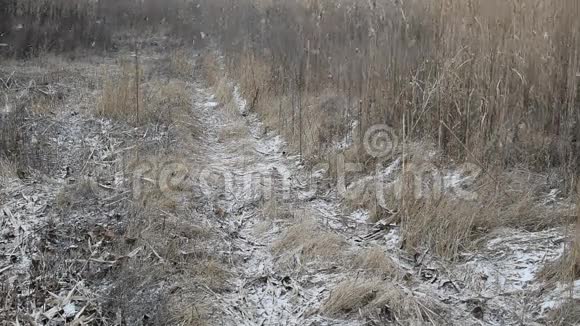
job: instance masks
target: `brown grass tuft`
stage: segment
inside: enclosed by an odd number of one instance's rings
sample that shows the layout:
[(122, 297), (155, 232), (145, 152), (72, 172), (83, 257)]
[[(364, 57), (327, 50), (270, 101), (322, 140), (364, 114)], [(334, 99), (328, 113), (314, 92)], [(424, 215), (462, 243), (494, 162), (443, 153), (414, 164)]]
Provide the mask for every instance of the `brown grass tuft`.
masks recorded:
[(227, 78), (220, 78), (214, 85), (215, 93), (218, 100), (225, 105), (229, 105), (233, 108), (235, 105), (233, 98), (233, 93), (234, 89)]
[[(189, 306), (185, 307), (181, 307), (177, 308), (173, 304), (169, 305), (176, 311), (169, 311), (175, 316), (174, 320), (177, 325), (188, 326), (204, 326), (208, 325), (208, 319), (207, 315), (208, 313), (204, 307), (200, 305)], [(183, 303), (177, 302), (174, 304), (178, 306)]]
[[(224, 76), (224, 71), (222, 70), (216, 53), (209, 51), (205, 51), (200, 57), (198, 64), (204, 78), (208, 83), (211, 87), (216, 87), (220, 82), (225, 81)], [(223, 104), (229, 102), (224, 100), (218, 95), (218, 97)], [(217, 91), (216, 94), (219, 94)]]
[(137, 91), (136, 84), (135, 67), (128, 62), (123, 62), (120, 67), (120, 75), (116, 77), (112, 77), (106, 80), (104, 84), (103, 91), (98, 107), (97, 115), (112, 119), (125, 121), (133, 123), (137, 122), (139, 114), (138, 109), (143, 107), (142, 99), (139, 95), (139, 105), (137, 105)]
[(578, 325), (580, 322), (580, 300), (576, 299), (566, 299), (564, 303), (558, 308), (550, 312), (548, 316), (547, 324), (554, 326), (567, 326)]
[(339, 317), (347, 315), (357, 315), (382, 323), (393, 323), (409, 325), (420, 324), (427, 322), (434, 324), (444, 324), (443, 312), (435, 301), (430, 301), (423, 293), (409, 291), (394, 284), (377, 278), (365, 279), (347, 280), (335, 286), (326, 302), (321, 306), (321, 313), (333, 317)]
[(357, 255), (354, 260), (353, 265), (358, 269), (369, 274), (384, 277), (397, 277), (400, 273), (396, 265), (386, 254), (382, 248), (378, 247), (373, 247), (356, 254)]
[(366, 307), (375, 301), (379, 295), (386, 291), (385, 284), (383, 280), (377, 279), (364, 280), (351, 280), (345, 281), (337, 285), (332, 291), (329, 297), (322, 307), (321, 312), (326, 315), (333, 316), (339, 316), (352, 313), (356, 313), (361, 309)]
[[(158, 81), (153, 81), (148, 84), (145, 90), (145, 100), (146, 104), (144, 108), (144, 121), (151, 123), (161, 123), (167, 126), (182, 121), (187, 117), (191, 116), (190, 111), (192, 107), (192, 93), (185, 82), (177, 80), (171, 80), (165, 83)], [(189, 126), (192, 130), (197, 126)]]
[[(146, 124), (161, 124), (169, 126), (189, 116), (192, 103), (191, 98), (192, 92), (186, 82), (174, 79), (165, 82), (158, 79), (154, 79), (144, 84), (140, 79), (138, 92), (137, 92), (135, 69), (135, 65), (127, 61), (121, 64), (119, 75), (109, 78), (105, 81), (103, 90), (98, 107), (97, 114), (103, 117), (139, 125)], [(143, 70), (138, 74), (143, 77)], [(137, 103), (137, 93), (139, 97), (139, 103)]]
[(326, 231), (315, 222), (311, 220), (302, 220), (288, 229), (284, 236), (273, 244), (272, 249), (275, 254), (279, 255), (283, 258), (289, 259), (293, 259), (293, 255), (298, 255), (303, 262), (318, 260), (327, 261), (335, 261), (340, 260), (345, 242), (339, 235)]
[(0, 184), (4, 184), (8, 181), (17, 177), (17, 169), (14, 163), (11, 162), (5, 159), (0, 158)]
[(182, 49), (175, 49), (170, 55), (170, 72), (175, 76), (187, 78), (191, 76), (194, 70), (194, 66), (192, 60), (193, 55), (190, 51)]
[(84, 178), (71, 185), (69, 185), (60, 190), (56, 196), (56, 203), (59, 209), (68, 209), (81, 206), (82, 205), (87, 205), (92, 200), (96, 200), (99, 196), (99, 192), (98, 185), (95, 181), (88, 178)]

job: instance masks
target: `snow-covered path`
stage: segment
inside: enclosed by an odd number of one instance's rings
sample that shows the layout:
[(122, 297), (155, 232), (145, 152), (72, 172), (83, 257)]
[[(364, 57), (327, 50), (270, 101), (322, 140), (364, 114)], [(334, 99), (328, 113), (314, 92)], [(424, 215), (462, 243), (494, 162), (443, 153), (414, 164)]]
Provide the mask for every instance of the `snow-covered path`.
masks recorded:
[(306, 268), (297, 273), (281, 268), (272, 252), (272, 246), (293, 222), (307, 216), (290, 216), (300, 212), (312, 218), (315, 211), (333, 217), (338, 216), (335, 202), (322, 206), (311, 196), (313, 191), (306, 186), (321, 176), (305, 174), (298, 158), (285, 155), (283, 140), (272, 133), (265, 133), (256, 118), (218, 104), (206, 90), (198, 89), (197, 105), (201, 122), (206, 133), (205, 152), (208, 166), (201, 167), (199, 172), (201, 189), (213, 205), (212, 209), (219, 216), (224, 218), (223, 224), (230, 236), (232, 255), (234, 263), (234, 291), (221, 296), (220, 300), (224, 309), (224, 322), (233, 325), (303, 325), (326, 295), (328, 284), (316, 285), (313, 279), (317, 271), (308, 272)]

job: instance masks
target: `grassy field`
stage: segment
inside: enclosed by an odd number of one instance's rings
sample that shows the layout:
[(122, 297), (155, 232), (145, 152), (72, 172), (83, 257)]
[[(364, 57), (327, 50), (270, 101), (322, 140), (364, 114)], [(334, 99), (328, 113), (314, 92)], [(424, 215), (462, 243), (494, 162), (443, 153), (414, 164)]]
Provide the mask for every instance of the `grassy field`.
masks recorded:
[[(66, 313), (73, 292), (82, 297), (91, 316), (103, 324), (133, 323), (147, 315), (153, 324), (202, 325), (219, 310), (217, 297), (226, 297), (241, 266), (226, 253), (234, 243), (222, 228), (232, 213), (184, 190), (168, 198), (159, 187), (146, 188), (144, 197), (131, 196), (136, 162), (148, 161), (146, 174), (166, 164), (205, 157), (202, 138), (216, 131), (216, 147), (276, 133), (288, 144), (282, 155), (297, 157), (307, 170), (327, 166), (329, 190), (340, 193), (340, 212), (347, 217), (360, 211), (368, 212), (368, 225), (391, 225), (401, 231), (397, 247), (419, 267), (427, 255), (451, 269), (478, 255), (486, 256), (506, 233), (529, 234), (531, 240), (563, 234), (561, 258), (542, 262), (541, 271), (532, 277), (552, 289), (580, 279), (580, 216), (578, 209), (580, 157), (580, 5), (577, 0), (404, 0), (120, 0), (0, 0), (0, 199), (4, 245), (0, 276), (7, 285), (0, 287), (0, 319), (36, 324)], [(292, 220), (269, 246), (281, 270), (292, 270), (297, 251), (304, 266), (321, 261), (345, 274), (362, 269), (364, 278), (339, 279), (317, 313), (328, 318), (352, 317), (356, 311), (370, 319), (387, 307), (407, 319), (441, 324), (438, 302), (414, 297), (398, 285), (410, 283), (399, 260), (384, 255), (381, 244), (362, 248), (352, 257), (343, 231), (330, 230), (311, 215), (293, 210), (287, 202), (272, 200), (258, 204), (265, 230), (282, 220)], [(199, 124), (200, 93), (194, 72), (210, 89), (228, 124)], [(569, 326), (580, 320), (574, 295), (542, 322)], [(265, 126), (258, 137), (242, 121), (255, 116)], [(395, 179), (386, 190), (374, 186), (386, 175)], [(17, 221), (36, 214), (42, 223)], [(142, 312), (159, 300), (151, 316)], [(381, 138), (371, 138), (376, 130), (388, 132)], [(63, 317), (66, 323), (80, 318), (83, 313), (78, 316)], [(110, 285), (104, 289), (96, 284), (103, 279)], [(383, 148), (379, 154), (370, 149), (374, 144)], [(149, 182), (151, 178), (140, 175), (140, 182)], [(159, 286), (166, 279), (173, 287)], [(346, 178), (343, 171), (356, 167)], [(32, 289), (21, 299), (25, 287)]]
[[(468, 163), (478, 166), (484, 178), (479, 185), (479, 201), (472, 203), (447, 198), (427, 203), (412, 197), (395, 199), (389, 211), (399, 210), (411, 247), (426, 242), (437, 247), (440, 254), (451, 257), (478, 236), (478, 230), (489, 230), (503, 226), (537, 229), (570, 223), (575, 218), (550, 211), (538, 204), (544, 187), (554, 187), (560, 195), (575, 202), (579, 159), (577, 143), (580, 69), (578, 3), (574, 1), (325, 1), (221, 1), (203, 2), (204, 24), (223, 59), (210, 50), (205, 57), (206, 78), (218, 88), (227, 84), (224, 79), (235, 81), (252, 111), (258, 113), (267, 126), (280, 132), (298, 154), (311, 166), (324, 161), (336, 166), (337, 156), (363, 165), (367, 171), (374, 171), (377, 164), (394, 159), (408, 143), (406, 159), (408, 166), (422, 165), (425, 160), (438, 168)], [(376, 125), (387, 125), (398, 134), (399, 145), (390, 156), (377, 159), (365, 151), (365, 134)], [(377, 220), (390, 214), (372, 202), (357, 197), (354, 204), (372, 210)], [(426, 159), (423, 152), (437, 152), (436, 159)], [(459, 226), (452, 221), (464, 221), (466, 215), (471, 217)], [(414, 153), (411, 143), (421, 144)], [(346, 138), (349, 146), (339, 146)], [(222, 60), (225, 70), (218, 69)]]

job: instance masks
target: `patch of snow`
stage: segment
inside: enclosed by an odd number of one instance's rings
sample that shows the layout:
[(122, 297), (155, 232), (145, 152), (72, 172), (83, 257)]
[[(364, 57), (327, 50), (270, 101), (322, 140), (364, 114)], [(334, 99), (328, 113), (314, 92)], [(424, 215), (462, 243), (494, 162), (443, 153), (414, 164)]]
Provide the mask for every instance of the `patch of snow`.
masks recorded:
[(360, 224), (362, 224), (367, 223), (369, 219), (369, 215), (368, 211), (360, 209), (359, 209), (350, 214), (350, 219)]
[(580, 280), (577, 280), (573, 283), (560, 283), (551, 291), (547, 294), (546, 299), (542, 302), (541, 309), (541, 313), (544, 314), (555, 309), (558, 309), (561, 305), (570, 300), (580, 300)]
[(236, 85), (234, 88), (233, 94), (233, 98), (240, 112), (240, 113), (244, 114), (247, 113), (247, 102), (241, 95), (239, 87)]
[[(481, 272), (487, 272), (490, 280), (495, 279), (501, 279), (500, 287), (502, 291), (508, 292), (525, 289), (535, 278), (538, 272), (547, 262), (553, 261), (561, 257), (564, 249), (564, 241), (556, 241), (563, 238), (562, 233), (560, 229), (554, 229), (533, 233), (529, 233), (506, 229), (497, 234), (497, 238), (490, 240), (487, 244), (487, 251), (482, 254), (471, 263), (482, 266), (487, 266), (488, 269)], [(496, 285), (489, 281), (488, 286)]]
[(392, 250), (397, 249), (400, 245), (402, 239), (399, 227), (394, 229), (390, 230), (388, 234), (384, 237), (385, 241), (385, 245), (388, 250)]
[(65, 318), (71, 318), (75, 316), (78, 310), (78, 309), (74, 303), (69, 303), (63, 307), (63, 314)]
[(551, 189), (549, 193), (544, 197), (543, 202), (542, 204), (548, 206), (546, 205), (551, 205), (558, 202), (558, 197), (560, 196), (561, 192), (559, 189)]
[(214, 108), (218, 106), (219, 104), (218, 102), (210, 101), (203, 104), (205, 105), (205, 106), (209, 108)]

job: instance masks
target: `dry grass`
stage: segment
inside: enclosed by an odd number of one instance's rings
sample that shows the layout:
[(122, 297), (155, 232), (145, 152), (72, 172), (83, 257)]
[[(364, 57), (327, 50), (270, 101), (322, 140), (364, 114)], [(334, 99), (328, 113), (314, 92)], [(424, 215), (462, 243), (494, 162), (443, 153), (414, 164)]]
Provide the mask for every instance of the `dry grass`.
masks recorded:
[[(40, 97), (42, 98), (37, 98), (32, 101), (29, 113), (30, 112), (35, 115), (44, 115), (56, 112), (58, 105), (61, 104), (52, 97)], [(63, 95), (58, 93), (57, 97), (61, 97)]]
[(373, 279), (369, 280), (366, 279), (362, 280), (351, 280), (340, 283), (333, 289), (328, 299), (323, 305), (321, 311), (323, 314), (331, 316), (339, 316), (352, 313), (356, 313), (361, 309), (366, 307), (373, 302), (386, 290), (384, 281), (380, 279)]
[[(12, 182), (0, 196), (2, 202), (15, 186), (29, 190), (35, 204), (46, 203), (38, 219), (38, 230), (34, 229), (34, 240), (19, 244), (23, 250), (39, 252), (40, 263), (31, 265), (29, 273), (35, 281), (31, 288), (36, 306), (12, 298), (24, 282), (0, 288), (8, 299), (3, 302), (2, 319), (8, 321), (33, 312), (41, 324), (41, 313), (56, 300), (47, 292), (52, 291), (58, 295), (68, 291), (81, 281), (87, 292), (74, 292), (92, 302), (84, 313), (94, 315), (94, 322), (107, 324), (117, 316), (128, 324), (138, 324), (149, 318), (150, 324), (165, 324), (172, 320), (175, 324), (204, 325), (211, 303), (204, 295), (208, 290), (223, 291), (230, 276), (227, 263), (222, 257), (217, 233), (197, 211), (198, 203), (191, 194), (192, 185), (183, 179), (188, 170), (180, 167), (193, 165), (182, 157), (197, 157), (199, 128), (192, 106), (192, 73), (175, 74), (189, 65), (186, 50), (176, 49), (173, 57), (160, 55), (158, 50), (166, 45), (143, 43), (140, 53), (139, 119), (136, 114), (135, 69), (133, 60), (114, 57), (98, 58), (82, 56), (82, 60), (50, 56), (12, 63), (1, 71), (0, 92), (2, 109), (6, 87), (11, 109), (0, 112), (0, 183), (20, 177), (23, 181)], [(151, 181), (140, 180), (140, 187), (133, 183), (134, 169), (142, 163), (151, 163), (152, 170), (144, 176)], [(13, 83), (7, 88), (4, 84), (14, 69)], [(95, 292), (102, 292), (101, 300), (92, 300)], [(46, 163), (48, 168), (38, 171), (38, 166)], [(133, 190), (142, 190), (139, 196), (133, 197)], [(24, 207), (13, 212), (20, 214), (27, 211)], [(174, 68), (168, 75), (167, 62)], [(117, 67), (109, 64), (115, 60), (120, 63)], [(59, 99), (61, 89), (66, 102)], [(91, 257), (101, 261), (93, 264)], [(13, 277), (6, 272), (1, 277)], [(121, 53), (133, 50), (122, 48)]]
[[(158, 79), (149, 80), (144, 84), (140, 77), (138, 89), (136, 83), (136, 72), (139, 68), (139, 75), (143, 76), (143, 69), (128, 61), (124, 61), (119, 68), (119, 76), (105, 79), (103, 90), (97, 111), (97, 115), (111, 119), (123, 121), (136, 125), (149, 124), (161, 124), (169, 126), (187, 117), (192, 104), (191, 99), (192, 93), (185, 82), (177, 79), (171, 79), (165, 82)], [(137, 103), (137, 94), (140, 99)]]
[(0, 183), (4, 184), (5, 183), (11, 179), (13, 179), (17, 177), (17, 169), (14, 163), (11, 162), (5, 159), (0, 159)]
[[(474, 240), (479, 239), (491, 230), (503, 227), (508, 227), (530, 231), (536, 231), (567, 224), (573, 222), (569, 219), (570, 209), (549, 207), (544, 204), (547, 193), (541, 177), (536, 180), (529, 178), (522, 180), (522, 176), (512, 172), (503, 172), (491, 177), (484, 175), (468, 189), (477, 196), (469, 200), (458, 198), (454, 191), (439, 190), (438, 195), (434, 198), (417, 198), (417, 190), (405, 188), (399, 206), (403, 236), (407, 248), (417, 250), (423, 246), (426, 246), (442, 257), (453, 258), (462, 252), (473, 249), (476, 244)], [(502, 180), (501, 184), (497, 184), (496, 180)], [(413, 187), (412, 183), (406, 187)]]
[(433, 206), (417, 202), (410, 205), (414, 206), (403, 214), (402, 231), (406, 248), (420, 251), (423, 245), (433, 248), (435, 253), (443, 257), (450, 258), (456, 257), (457, 254), (469, 249), (473, 235), (474, 227), (476, 222), (478, 211), (475, 207), (458, 202), (452, 199), (447, 199)]
[[(198, 68), (209, 85), (218, 89), (217, 86), (220, 82), (227, 82), (223, 72), (216, 53), (211, 51), (205, 51), (201, 53), (200, 60), (196, 63), (198, 64)], [(223, 98), (224, 95), (231, 96), (231, 92), (215, 92), (219, 100), (223, 103), (226, 103), (230, 100)]]
[(86, 50), (99, 51), (108, 50), (118, 45), (116, 36), (132, 30), (137, 37), (164, 32), (170, 32), (172, 38), (188, 42), (199, 41), (199, 27), (191, 18), (199, 15), (199, 9), (194, 2), (186, 0), (167, 0), (162, 3), (157, 0), (104, 0), (100, 1), (80, 0), (73, 3), (66, 0), (1, 0), (0, 5), (0, 43), (7, 45), (0, 47), (0, 55), (23, 57), (37, 56), (49, 52), (62, 53)]
[[(128, 209), (129, 222), (123, 236), (124, 241), (118, 241), (115, 253), (126, 255), (141, 247), (146, 249), (153, 264), (142, 259), (128, 260), (116, 276), (115, 285), (111, 293), (111, 305), (120, 305), (132, 316), (137, 316), (141, 308), (152, 304), (154, 322), (169, 322), (182, 325), (205, 325), (209, 304), (204, 300), (202, 288), (223, 291), (229, 278), (228, 266), (217, 251), (219, 246), (214, 244), (216, 232), (200, 222), (201, 218), (194, 208), (197, 203), (192, 192), (193, 186), (189, 170), (193, 163), (185, 158), (199, 156), (197, 145), (200, 131), (197, 119), (192, 109), (191, 73), (183, 70), (191, 68), (186, 51), (177, 49), (168, 57), (161, 58), (161, 62), (170, 62), (170, 76), (158, 76), (156, 68), (160, 60), (148, 60), (146, 56), (140, 61), (139, 117), (136, 112), (135, 97), (135, 67), (132, 61), (122, 62), (115, 75), (106, 83), (99, 107), (99, 114), (107, 118), (120, 120), (134, 126), (151, 128), (162, 137), (153, 144), (140, 144), (123, 155), (123, 173), (132, 180), (132, 196)], [(159, 282), (169, 282), (175, 290), (158, 288)]]
[(216, 84), (214, 84), (215, 93), (218, 100), (225, 105), (234, 105), (234, 101), (233, 96), (234, 89), (230, 82), (227, 78), (220, 78)]
[(88, 205), (99, 197), (99, 186), (95, 181), (88, 178), (84, 178), (71, 185), (69, 185), (61, 189), (56, 196), (56, 204), (59, 209), (64, 210), (84, 205)]
[[(385, 162), (384, 169), (392, 172), (388, 177), (380, 178), (363, 176), (349, 184), (344, 203), (351, 210), (364, 209), (368, 211), (371, 222), (380, 220), (401, 225), (404, 247), (412, 251), (423, 251), (428, 249), (442, 257), (453, 259), (459, 253), (474, 249), (479, 239), (490, 231), (502, 227), (508, 227), (530, 231), (542, 230), (572, 223), (571, 212), (565, 205), (553, 207), (546, 203), (550, 198), (549, 194), (557, 185), (545, 181), (551, 179), (548, 174), (533, 173), (526, 170), (507, 171), (503, 170), (476, 172), (448, 164), (449, 169), (439, 169), (435, 162), (424, 161), (425, 146), (419, 146), (405, 159), (405, 171), (400, 170), (402, 165), (400, 160)], [(479, 175), (463, 186), (450, 183), (449, 175), (465, 177)]]
[(547, 264), (540, 270), (537, 277), (542, 280), (550, 282), (558, 282), (569, 283), (575, 280), (580, 278), (580, 273), (578, 273), (577, 268), (575, 264), (575, 253), (571, 250), (567, 250), (562, 257), (555, 261)]
[(578, 325), (580, 322), (580, 300), (576, 299), (571, 299), (573, 300), (568, 300), (557, 309), (551, 311), (548, 317), (547, 325), (554, 326), (569, 326)]
[(171, 53), (170, 58), (170, 72), (175, 76), (185, 77), (189, 77), (193, 74), (194, 68), (192, 61), (193, 54), (189, 51), (181, 49), (176, 49)]
[[(359, 3), (347, 0), (340, 2), (340, 7), (329, 1), (263, 4), (257, 9), (253, 0), (247, 0), (230, 9), (223, 1), (215, 1), (205, 6), (207, 22), (221, 43), (228, 73), (240, 83), (244, 97), (250, 102), (278, 103), (280, 98), (291, 98), (292, 103), (279, 110), (270, 108), (261, 113), (278, 116), (282, 122), (277, 124), (285, 135), (292, 134), (292, 141), (307, 143), (308, 107), (317, 105), (311, 99), (326, 93), (343, 95), (354, 113), (349, 119), (358, 121), (363, 130), (376, 123), (388, 123), (400, 129), (403, 115), (407, 115), (410, 138), (429, 138), (436, 141), (438, 147), (453, 157), (466, 158), (465, 147), (481, 160), (508, 165), (522, 161), (535, 167), (551, 163), (542, 156), (548, 155), (560, 160), (571, 153), (553, 153), (555, 143), (567, 146), (565, 139), (554, 138), (553, 131), (564, 129), (572, 133), (568, 108), (575, 103), (578, 35), (567, 28), (579, 10), (574, 1), (537, 1), (532, 4), (476, 1), (468, 4), (413, 2), (398, 4), (386, 2)], [(554, 94), (559, 97), (560, 119), (553, 119), (548, 115), (525, 115), (531, 103), (550, 113)], [(498, 18), (491, 14), (493, 8), (506, 13)], [(539, 133), (524, 132), (545, 124)], [(545, 79), (558, 80), (557, 85), (546, 85)], [(331, 133), (332, 126), (322, 126), (325, 134)], [(268, 18), (269, 12), (277, 12), (277, 19)], [(533, 21), (522, 19), (529, 16), (537, 17)], [(339, 121), (332, 122), (344, 128), (345, 124)], [(321, 137), (317, 142), (327, 141), (328, 137)], [(556, 16), (560, 17), (557, 23), (551, 23)], [(261, 25), (265, 18), (266, 33)], [(223, 25), (217, 17), (229, 22)]]
[(417, 292), (413, 293), (392, 283), (376, 278), (372, 279), (358, 279), (345, 281), (335, 286), (330, 295), (320, 309), (323, 314), (334, 317), (343, 317), (347, 315), (356, 315), (381, 323), (393, 323), (405, 325), (413, 325), (427, 323), (438, 325), (445, 325), (444, 320), (435, 301), (428, 301), (427, 297)]
[[(219, 245), (214, 243), (217, 232), (199, 221), (203, 218), (191, 206), (197, 205), (190, 191), (191, 187), (180, 183), (188, 181), (181, 177), (176, 177), (176, 181), (170, 189), (154, 182), (146, 182), (139, 188), (138, 197), (132, 201), (129, 211), (130, 221), (124, 236), (125, 242), (118, 243), (117, 253), (126, 254), (140, 247), (146, 248), (155, 264), (150, 264), (143, 260), (131, 260), (124, 265), (112, 295), (113, 302), (119, 302), (129, 311), (133, 313), (143, 306), (131, 298), (147, 297), (151, 291), (158, 292), (157, 284), (162, 281), (171, 284), (171, 294), (165, 288), (160, 292), (166, 296), (158, 299), (162, 307), (153, 314), (161, 322), (170, 322), (182, 325), (205, 325), (207, 321), (207, 313), (211, 306), (204, 297), (207, 288), (217, 292), (227, 289), (227, 282), (231, 275), (225, 260), (218, 252)], [(155, 177), (163, 165), (153, 164), (151, 170), (144, 174), (137, 173), (134, 177), (156, 180)], [(123, 280), (132, 276), (140, 281), (137, 286)], [(157, 158), (141, 156), (144, 160), (152, 162)], [(183, 150), (192, 145), (180, 143)], [(130, 175), (138, 171), (126, 171)], [(138, 308), (131, 308), (134, 303)]]
[[(34, 130), (35, 124), (47, 121), (58, 112), (56, 108), (62, 103), (63, 94), (45, 94), (41, 92), (44, 86), (36, 86), (37, 80), (41, 79), (47, 73), (36, 67), (28, 68), (28, 71), (23, 72), (15, 70), (12, 79), (22, 83), (27, 83), (30, 90), (19, 89), (14, 83), (8, 87), (4, 85), (0, 86), (0, 98), (5, 98), (0, 103), (0, 159), (11, 163), (20, 175), (31, 169), (48, 172), (51, 164), (58, 164), (50, 160), (56, 156), (55, 146), (50, 146), (51, 140), (49, 135), (53, 124), (47, 124), (44, 131)], [(18, 69), (16, 64), (9, 69)], [(40, 91), (34, 88), (39, 87)]]
[[(556, 170), (565, 182), (557, 187), (566, 195), (573, 194), (576, 180), (578, 149), (575, 143), (580, 116), (572, 109), (578, 105), (578, 77), (580, 36), (577, 17), (580, 11), (577, 1), (535, 0), (531, 2), (506, 1), (439, 2), (359, 2), (348, 0), (304, 2), (267, 2), (247, 0), (237, 2), (233, 8), (225, 1), (206, 1), (203, 14), (224, 58), (210, 53), (202, 58), (204, 75), (228, 103), (228, 77), (237, 84), (250, 109), (258, 113), (269, 128), (278, 130), (298, 153), (310, 163), (333, 162), (340, 151), (333, 144), (351, 135), (352, 145), (344, 151), (349, 162), (362, 163), (367, 171), (374, 171), (376, 161), (364, 151), (362, 135), (370, 126), (386, 123), (400, 132), (405, 127), (407, 144), (415, 142), (434, 144), (439, 163), (475, 161), (496, 180), (485, 179), (478, 203), (447, 198), (432, 200), (391, 198), (388, 203), (400, 211), (408, 249), (427, 244), (442, 256), (451, 257), (471, 246), (470, 242), (489, 229), (504, 226), (535, 230), (567, 223), (561, 213), (542, 208), (538, 194), (544, 191), (532, 177), (515, 180), (513, 170), (525, 171), (529, 175), (546, 175)], [(374, 220), (388, 217), (388, 212), (378, 205), (372, 192), (366, 192), (362, 203), (356, 199), (350, 204), (370, 209)]]
[[(377, 190), (377, 182), (375, 178), (358, 180), (353, 183), (349, 184), (344, 197), (345, 206), (352, 211), (359, 209), (365, 209), (369, 214), (369, 222), (374, 223), (383, 220), (389, 223), (400, 223), (400, 214), (391, 214), (398, 210), (401, 204), (401, 198), (399, 192), (400, 185), (392, 184), (381, 186), (379, 193)], [(336, 173), (336, 169), (342, 169), (338, 163), (337, 166), (331, 166), (331, 173)]]
[(218, 142), (225, 142), (232, 139), (245, 139), (243, 136), (248, 134), (248, 129), (245, 125), (244, 120), (239, 118), (241, 114), (239, 104), (234, 97), (234, 87), (229, 79), (220, 75), (221, 71), (218, 66), (214, 55), (206, 55), (203, 60), (204, 62), (201, 68), (205, 77), (209, 82), (213, 89), (217, 100), (226, 112), (230, 115), (234, 117), (233, 122), (226, 125), (218, 131)]
[(396, 264), (386, 254), (382, 248), (378, 247), (373, 247), (356, 254), (354, 258), (353, 265), (356, 269), (378, 277), (385, 277), (396, 278), (401, 273)]
[[(545, 280), (555, 282), (573, 283), (580, 278), (580, 220), (576, 220), (576, 225), (572, 227), (570, 234), (570, 241), (565, 249), (564, 253), (561, 258), (544, 266), (537, 277)], [(580, 217), (580, 209), (577, 205), (576, 210), (577, 219)]]
[[(344, 98), (336, 96), (330, 91), (326, 91), (322, 97), (317, 94), (305, 98), (275, 93), (276, 81), (271, 80), (272, 71), (267, 64), (258, 58), (247, 56), (240, 58), (241, 62), (232, 69), (224, 71), (215, 52), (206, 52), (202, 57), (200, 65), (205, 78), (214, 88), (218, 99), (223, 103), (230, 103), (233, 91), (232, 80), (225, 75), (231, 75), (235, 81), (239, 82), (241, 95), (246, 101), (249, 110), (260, 114), (262, 120), (268, 128), (279, 130), (289, 142), (293, 149), (311, 162), (323, 159), (328, 147), (342, 140), (348, 129), (344, 127), (348, 109)], [(295, 124), (299, 119), (304, 122), (299, 125)], [(292, 121), (292, 129), (289, 125), (288, 121)]]
[(281, 264), (288, 266), (297, 257), (303, 263), (315, 261), (338, 263), (343, 255), (344, 241), (339, 235), (326, 231), (315, 222), (307, 219), (301, 221), (297, 221), (295, 225), (291, 226), (281, 238), (273, 244), (272, 250), (275, 254), (280, 256)]
[(181, 121), (185, 118), (191, 116), (190, 111), (192, 107), (192, 103), (191, 99), (192, 95), (191, 91), (186, 83), (182, 81), (173, 79), (168, 82), (164, 83), (157, 81), (151, 82), (146, 90), (146, 103), (145, 107), (144, 120), (150, 123), (161, 123), (167, 126)]
[[(17, 127), (23, 123), (25, 117), (24, 110), (14, 110), (12, 109), (7, 112), (2, 112), (0, 118), (0, 154), (5, 158), (15, 161), (17, 160), (24, 146), (22, 131)], [(10, 106), (10, 103), (6, 104)]]
[(247, 135), (248, 131), (247, 127), (245, 126), (243, 121), (238, 120), (234, 122), (226, 125), (218, 131), (218, 141), (221, 143), (225, 143), (229, 140), (244, 139), (244, 136)]
[(132, 123), (137, 122), (139, 113), (137, 109), (143, 107), (142, 97), (139, 95), (139, 106), (137, 100), (138, 92), (135, 73), (137, 69), (127, 61), (120, 65), (120, 76), (116, 77), (112, 77), (106, 80), (103, 87), (103, 91), (98, 108), (97, 114), (110, 119), (127, 121)]
[(170, 312), (172, 315), (177, 316), (168, 322), (178, 325), (185, 326), (204, 326), (208, 325), (208, 321), (209, 317), (206, 317), (208, 313), (201, 303), (197, 305), (191, 306), (190, 305), (184, 306), (182, 302), (176, 300), (176, 302), (170, 304), (171, 309)]
[[(126, 243), (120, 243), (117, 252), (128, 253), (140, 247), (147, 248), (155, 264), (151, 264), (139, 259), (129, 261), (124, 265), (112, 297), (124, 305), (133, 305), (131, 296), (143, 297), (150, 291), (157, 291), (157, 281), (168, 282), (176, 293), (166, 293), (166, 289), (162, 291), (167, 296), (159, 299), (164, 311), (155, 314), (160, 321), (167, 322), (171, 320), (183, 325), (205, 325), (208, 304), (202, 298), (206, 290), (200, 290), (200, 285), (218, 292), (224, 290), (230, 277), (227, 266), (221, 259), (214, 243), (215, 231), (196, 223), (196, 213), (185, 207), (187, 192), (179, 196), (175, 194), (169, 197), (155, 188), (148, 188), (143, 195), (146, 199), (133, 202), (130, 212), (131, 220), (125, 234)], [(133, 276), (142, 281), (136, 287), (126, 283), (124, 279)], [(129, 306), (124, 307), (130, 312), (137, 311)]]

